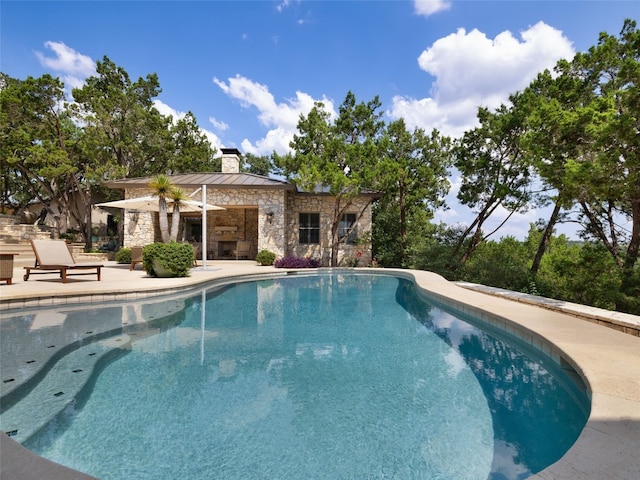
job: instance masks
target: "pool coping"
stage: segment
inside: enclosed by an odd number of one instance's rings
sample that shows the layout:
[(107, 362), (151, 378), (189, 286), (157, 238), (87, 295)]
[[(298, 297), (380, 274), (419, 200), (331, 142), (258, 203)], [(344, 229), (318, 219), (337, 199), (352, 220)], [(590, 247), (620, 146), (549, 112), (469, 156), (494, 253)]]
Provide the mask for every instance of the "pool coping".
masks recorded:
[[(591, 412), (586, 425), (577, 441), (560, 460), (532, 477), (536, 479), (606, 479), (635, 478), (640, 470), (640, 383), (640, 337), (600, 325), (588, 317), (575, 312), (567, 313), (528, 301), (514, 300), (502, 295), (452, 283), (431, 272), (397, 269), (362, 269), (321, 269), (326, 272), (345, 271), (349, 272), (393, 275), (414, 280), (425, 294), (454, 309), (475, 316), (492, 325), (518, 337), (562, 364), (570, 365), (583, 379), (591, 395)], [(289, 275), (314, 275), (316, 270), (283, 270), (259, 266), (252, 262), (216, 263), (216, 268), (193, 270), (191, 277), (179, 279), (142, 279), (143, 274), (126, 275), (119, 271), (113, 274), (113, 283), (107, 270), (101, 282), (81, 282), (63, 285), (59, 282), (42, 282), (48, 287), (29, 290), (0, 286), (0, 306), (1, 310), (85, 302), (99, 302), (137, 299), (180, 292), (208, 282), (223, 283)], [(3, 479), (22, 478), (27, 470), (37, 477), (37, 472), (46, 471), (49, 479), (94, 478), (55, 464), (32, 453), (6, 435), (0, 435), (0, 475)]]

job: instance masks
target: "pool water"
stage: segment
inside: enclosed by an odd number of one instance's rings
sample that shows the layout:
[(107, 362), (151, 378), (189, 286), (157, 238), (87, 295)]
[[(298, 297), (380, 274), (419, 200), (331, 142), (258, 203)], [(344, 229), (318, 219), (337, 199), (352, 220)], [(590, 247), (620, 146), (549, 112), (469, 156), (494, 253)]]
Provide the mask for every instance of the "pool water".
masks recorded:
[(527, 477), (559, 459), (574, 442), (586, 422), (589, 405), (579, 386), (550, 360), (538, 357), (474, 326), (474, 322), (421, 299), (412, 282), (385, 275), (328, 275), (300, 276), (241, 283), (224, 288), (215, 288), (184, 298), (183, 309), (172, 315), (175, 324), (163, 325), (157, 333), (137, 336), (128, 351), (100, 364), (90, 382), (67, 408), (23, 443), (42, 456), (103, 479), (448, 479), (518, 479)]

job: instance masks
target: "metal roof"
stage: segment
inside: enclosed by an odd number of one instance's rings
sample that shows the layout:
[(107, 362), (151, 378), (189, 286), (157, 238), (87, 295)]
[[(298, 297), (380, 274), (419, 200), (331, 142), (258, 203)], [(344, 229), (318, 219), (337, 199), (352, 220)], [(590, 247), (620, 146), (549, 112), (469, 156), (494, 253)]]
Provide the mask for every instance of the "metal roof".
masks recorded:
[[(220, 189), (265, 189), (288, 190), (296, 190), (295, 186), (288, 182), (248, 173), (229, 173), (214, 172), (210, 173), (201, 173), (179, 174), (169, 176), (175, 185), (181, 187), (198, 187), (205, 185)], [(103, 182), (108, 187), (114, 189), (122, 189), (147, 187), (153, 177), (140, 177)]]

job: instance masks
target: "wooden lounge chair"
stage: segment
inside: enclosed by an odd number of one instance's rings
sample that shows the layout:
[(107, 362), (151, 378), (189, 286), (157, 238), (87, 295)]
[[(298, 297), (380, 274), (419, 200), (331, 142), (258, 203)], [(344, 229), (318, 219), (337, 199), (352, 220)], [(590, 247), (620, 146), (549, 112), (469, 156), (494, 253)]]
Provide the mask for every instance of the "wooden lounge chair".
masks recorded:
[[(64, 284), (67, 280), (67, 276), (74, 275), (97, 275), (97, 280), (101, 281), (101, 272), (102, 264), (92, 263), (76, 263), (73, 258), (66, 244), (63, 240), (31, 240), (30, 242), (36, 258), (35, 267), (24, 267), (26, 271), (24, 278), (26, 282), (31, 274), (43, 274), (50, 273), (58, 271)], [(38, 270), (38, 272), (32, 273), (32, 270)], [(81, 269), (83, 272), (76, 272)]]

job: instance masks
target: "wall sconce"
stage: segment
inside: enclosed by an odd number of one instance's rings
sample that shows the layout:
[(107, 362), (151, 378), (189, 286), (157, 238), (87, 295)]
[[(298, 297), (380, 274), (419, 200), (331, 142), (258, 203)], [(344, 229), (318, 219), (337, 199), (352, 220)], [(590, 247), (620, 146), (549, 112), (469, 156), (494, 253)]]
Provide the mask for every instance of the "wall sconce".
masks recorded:
[(272, 211), (268, 211), (267, 213), (266, 211), (266, 218), (268, 223), (272, 225), (274, 214)]

